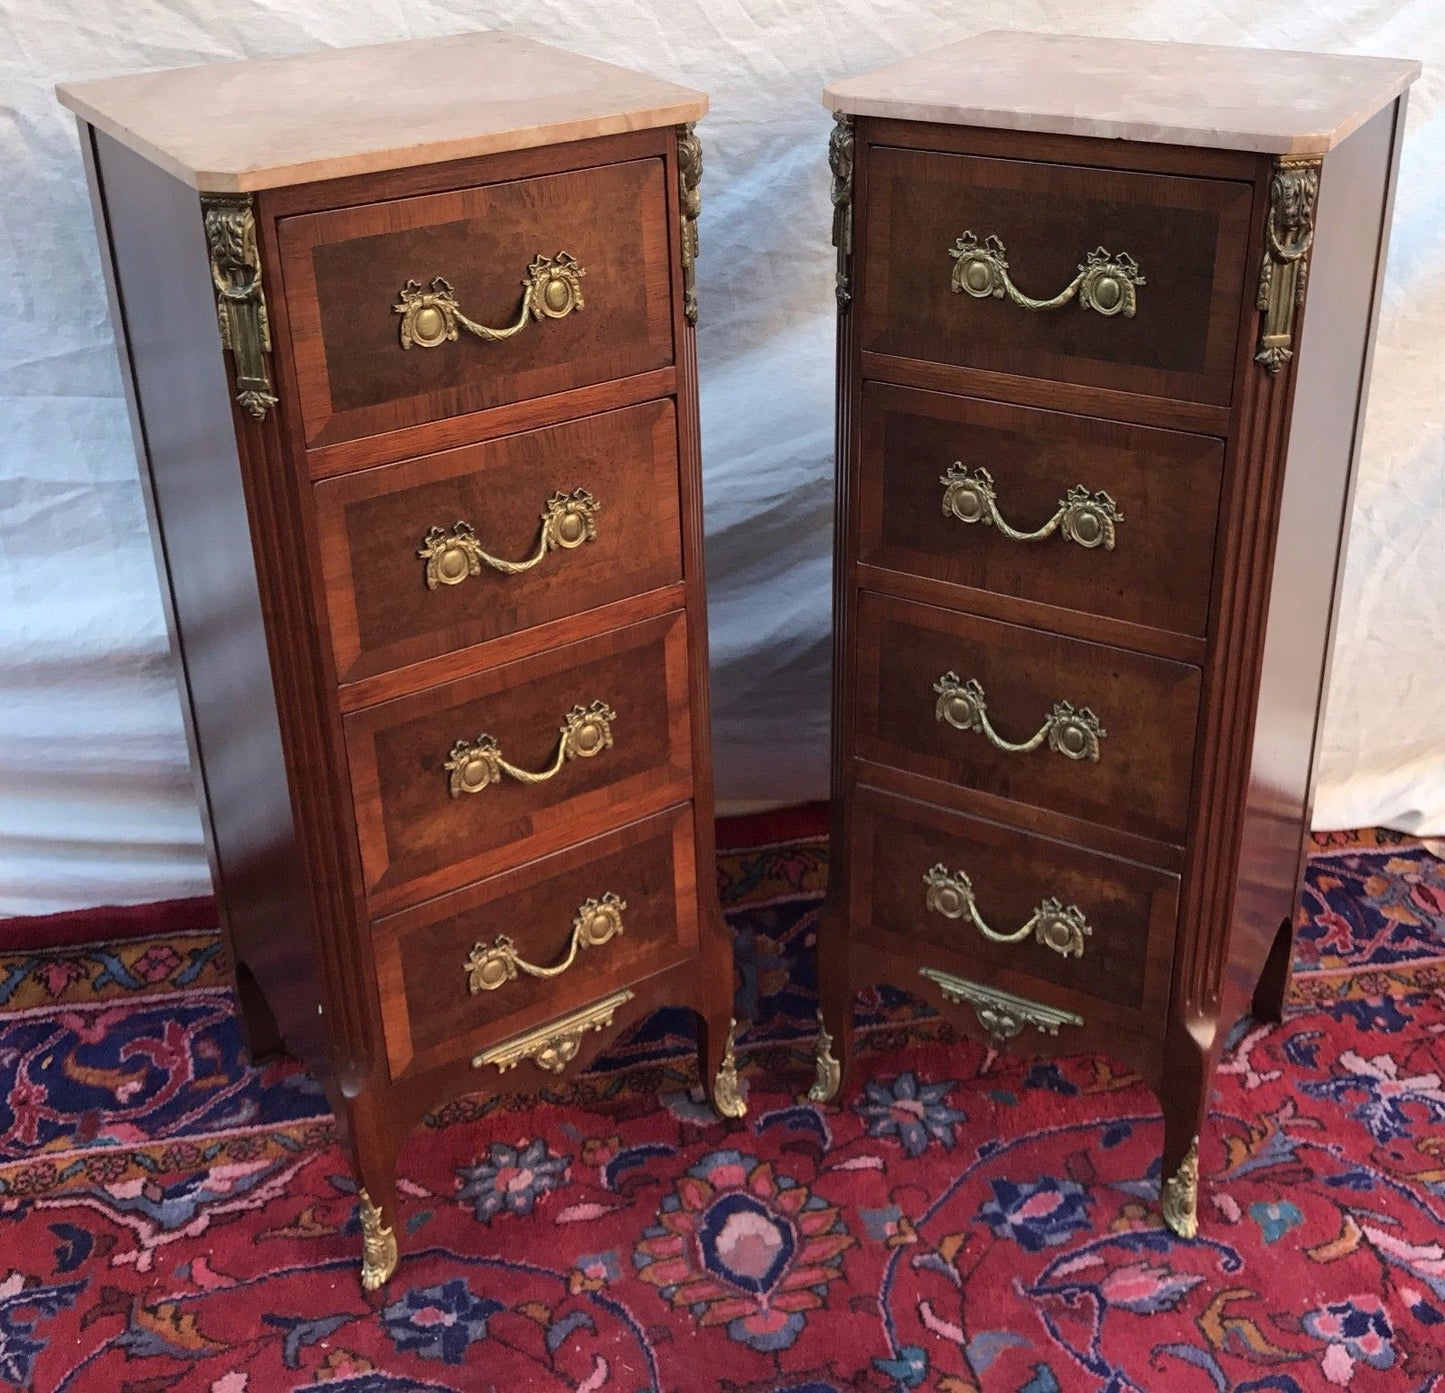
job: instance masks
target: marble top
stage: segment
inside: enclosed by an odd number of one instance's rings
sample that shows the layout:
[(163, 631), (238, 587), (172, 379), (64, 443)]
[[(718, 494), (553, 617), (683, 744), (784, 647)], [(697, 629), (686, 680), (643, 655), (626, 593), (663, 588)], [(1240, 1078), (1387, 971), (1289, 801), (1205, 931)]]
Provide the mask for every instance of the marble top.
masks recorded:
[(824, 106), (857, 115), (1283, 154), (1322, 154), (1333, 148), (1407, 88), (1422, 72), (1418, 61), (1105, 38), (1037, 34), (998, 29), (827, 87)]
[(412, 166), (695, 121), (707, 111), (707, 97), (697, 91), (505, 32), (490, 31), (320, 52), (296, 57), (187, 67), (59, 85), (58, 99), (85, 120), (200, 191), (243, 192)]

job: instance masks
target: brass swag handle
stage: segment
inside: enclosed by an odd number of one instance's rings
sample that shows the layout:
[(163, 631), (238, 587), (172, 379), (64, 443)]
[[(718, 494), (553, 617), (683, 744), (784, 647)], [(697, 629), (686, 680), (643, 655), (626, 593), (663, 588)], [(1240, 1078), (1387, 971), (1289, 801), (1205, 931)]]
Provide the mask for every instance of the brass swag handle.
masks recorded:
[(460, 328), (489, 343), (506, 340), (521, 332), (532, 320), (559, 319), (585, 307), (579, 281), (586, 271), (569, 252), (561, 251), (554, 257), (536, 256), (528, 267), (517, 317), (511, 325), (503, 328), (489, 328), (468, 318), (459, 308), (452, 285), (443, 276), (434, 277), (428, 286), (408, 279), (392, 311), (401, 316), (400, 340), (403, 350), (414, 346), (432, 348), (457, 339)]
[(980, 731), (994, 747), (1006, 753), (1029, 753), (1047, 741), (1049, 749), (1073, 760), (1099, 761), (1100, 741), (1108, 735), (1090, 708), (1076, 708), (1068, 701), (1057, 701), (1044, 724), (1032, 737), (1021, 743), (1009, 742), (997, 734), (989, 720), (983, 687), (975, 678), (964, 682), (950, 670), (934, 684), (933, 690), (938, 696), (935, 708), (936, 718), (961, 731)]
[(964, 231), (948, 254), (955, 260), (951, 281), (953, 293), (966, 293), (976, 298), (1005, 297), (1025, 310), (1040, 311), (1062, 307), (1077, 295), (1081, 306), (1109, 318), (1120, 313), (1127, 318), (1135, 317), (1137, 305), (1136, 289), (1146, 283), (1135, 260), (1127, 252), (1114, 256), (1101, 246), (1087, 255), (1076, 276), (1061, 292), (1049, 299), (1035, 299), (1020, 292), (1009, 278), (1005, 244), (994, 234), (980, 241), (972, 231)]
[(501, 780), (503, 773), (525, 784), (536, 784), (553, 778), (570, 759), (594, 757), (613, 745), (611, 726), (617, 714), (603, 701), (594, 701), (589, 707), (575, 706), (568, 712), (560, 729), (557, 751), (551, 764), (542, 771), (529, 771), (513, 765), (504, 758), (494, 737), (483, 732), (474, 742), (459, 739), (452, 748), (443, 769), (450, 774), (450, 793), (453, 798), (466, 794), (474, 794)]
[(971, 476), (961, 461), (955, 461), (938, 481), (944, 485), (942, 504), (943, 514), (967, 524), (980, 523), (994, 526), (1003, 535), (1014, 541), (1026, 542), (1045, 539), (1060, 530), (1064, 538), (1086, 549), (1102, 548), (1113, 551), (1116, 538), (1116, 524), (1123, 521), (1123, 515), (1108, 493), (1102, 490), (1092, 493), (1083, 483), (1073, 486), (1060, 501), (1056, 512), (1037, 531), (1021, 532), (1008, 524), (998, 510), (993, 477), (986, 468), (976, 466)]
[(622, 915), (627, 903), (611, 891), (599, 898), (590, 898), (579, 906), (573, 922), (569, 951), (561, 961), (550, 967), (537, 966), (520, 958), (512, 938), (499, 934), (490, 947), (478, 941), (463, 966), (468, 975), (469, 990), (472, 995), (494, 990), (515, 979), (519, 971), (535, 978), (550, 979), (561, 975), (573, 965), (581, 949), (601, 946), (624, 931)]
[(1038, 942), (1066, 958), (1083, 956), (1086, 938), (1094, 931), (1077, 905), (1064, 906), (1055, 896), (1045, 898), (1024, 925), (1010, 933), (997, 932), (987, 924), (978, 909), (972, 882), (964, 871), (949, 872), (946, 866), (939, 862), (922, 877), (926, 888), (926, 909), (950, 919), (969, 919), (986, 940), (1001, 944), (1014, 944), (1024, 941), (1032, 934)]
[(574, 549), (596, 538), (595, 516), (602, 505), (585, 489), (579, 488), (570, 493), (556, 492), (548, 499), (543, 511), (536, 544), (531, 555), (518, 562), (492, 556), (482, 548), (470, 523), (459, 519), (449, 531), (435, 525), (427, 532), (416, 556), (426, 561), (425, 581), (428, 589), (454, 585), (479, 574), (483, 565), (507, 575), (518, 574), (529, 570), (541, 562), (550, 551)]

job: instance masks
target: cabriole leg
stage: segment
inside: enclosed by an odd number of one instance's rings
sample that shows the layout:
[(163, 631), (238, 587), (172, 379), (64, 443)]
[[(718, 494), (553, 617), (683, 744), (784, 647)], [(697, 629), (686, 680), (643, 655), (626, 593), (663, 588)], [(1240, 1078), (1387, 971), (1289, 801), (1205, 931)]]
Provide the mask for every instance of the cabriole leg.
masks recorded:
[(834, 931), (839, 922), (830, 899), (821, 910), (818, 933), (818, 963), (820, 1008), (818, 1012), (819, 1034), (815, 1047), (815, 1079), (807, 1094), (809, 1102), (832, 1102), (840, 1096), (846, 1071), (852, 1055), (853, 1033), (853, 997), (848, 974), (846, 939), (843, 933)]
[(719, 909), (705, 910), (704, 952), (700, 963), (698, 1009), (701, 1022), (699, 1071), (714, 1110), (724, 1119), (741, 1119), (748, 1110), (739, 1085), (735, 1054), (735, 1021), (733, 1017), (733, 965), (731, 932)]
[(395, 1149), (383, 1132), (376, 1128), (362, 1100), (356, 1099), (348, 1106), (348, 1125), (354, 1169), (358, 1184), (359, 1217), (362, 1230), (361, 1285), (366, 1292), (377, 1291), (390, 1279), (398, 1264), (396, 1229), (397, 1206), (395, 1173), (396, 1161)]
[(1180, 1238), (1191, 1239), (1198, 1234), (1199, 1150), (1200, 1137), (1207, 1120), (1212, 1063), (1209, 1052), (1190, 1031), (1180, 1028), (1171, 1034), (1168, 1068), (1163, 1080), (1162, 1097), (1165, 1119), (1165, 1139), (1161, 1177), (1161, 1209), (1166, 1226)]

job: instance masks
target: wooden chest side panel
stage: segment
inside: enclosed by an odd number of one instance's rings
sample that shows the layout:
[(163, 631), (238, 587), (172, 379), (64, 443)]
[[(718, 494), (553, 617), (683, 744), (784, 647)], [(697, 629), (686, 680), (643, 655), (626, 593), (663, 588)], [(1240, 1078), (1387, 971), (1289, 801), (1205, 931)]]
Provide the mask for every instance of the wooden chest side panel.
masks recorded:
[(82, 124), (105, 253), (114, 273), (113, 306), (128, 386), (152, 534), (219, 909), (233, 959), (255, 976), (274, 1012), (288, 1048), (324, 1075), (328, 1052), (314, 1004), (318, 993), (308, 893), (296, 836), (251, 538), (252, 532), (233, 424), (229, 359), (222, 353), (200, 204), (195, 192), (110, 138)]
[(1403, 96), (1330, 153), (1322, 169), (1304, 319), (1299, 337), (1294, 400), (1265, 637), (1235, 904), (1226, 1012), (1243, 1011), (1282, 925), (1292, 920), (1311, 815), (1315, 766), (1363, 424), (1404, 114)]

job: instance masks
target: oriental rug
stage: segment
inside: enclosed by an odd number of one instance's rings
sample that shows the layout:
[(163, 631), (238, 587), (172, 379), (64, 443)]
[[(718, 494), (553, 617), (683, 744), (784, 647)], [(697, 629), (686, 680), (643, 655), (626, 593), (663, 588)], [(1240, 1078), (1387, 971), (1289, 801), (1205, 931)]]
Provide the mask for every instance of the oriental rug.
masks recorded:
[(1200, 1239), (1184, 1243), (1163, 1228), (1156, 1205), (1162, 1122), (1151, 1093), (1103, 1057), (1032, 1061), (989, 1054), (905, 995), (882, 990), (859, 998), (861, 1060), (840, 1107), (801, 1104), (814, 1026), (813, 927), (827, 871), (821, 824), (793, 821), (731, 834), (717, 873), (738, 944), (740, 1053), (750, 1112), (741, 1124), (718, 1123), (695, 1088), (691, 1016), (660, 1012), (590, 1071), (539, 1100), (463, 1099), (418, 1130), (401, 1157), (402, 1263), (386, 1290), (367, 1298), (356, 1281), (360, 1240), (354, 1188), (319, 1091), (292, 1063), (247, 1068), (214, 934), (195, 927), (49, 951), (0, 953), (0, 1388), (257, 1393), (322, 1387), (352, 1393), (537, 1390), (816, 1393), (874, 1390), (1302, 1393), (1321, 1388), (1445, 1393), (1445, 850), (1384, 831), (1317, 838), (1302, 906), (1293, 1001), (1283, 1025), (1236, 1027), (1201, 1150)]

